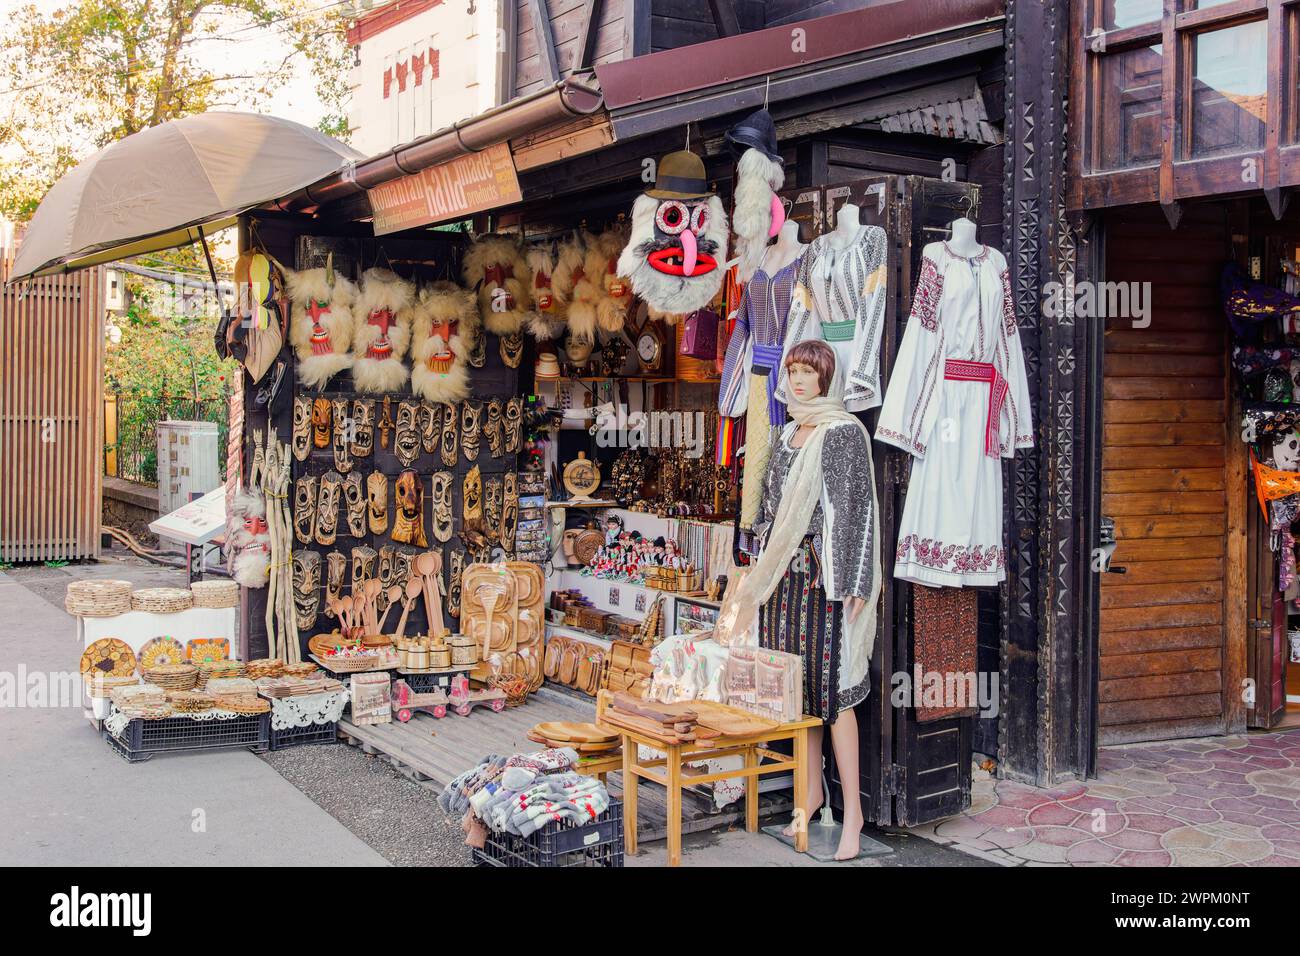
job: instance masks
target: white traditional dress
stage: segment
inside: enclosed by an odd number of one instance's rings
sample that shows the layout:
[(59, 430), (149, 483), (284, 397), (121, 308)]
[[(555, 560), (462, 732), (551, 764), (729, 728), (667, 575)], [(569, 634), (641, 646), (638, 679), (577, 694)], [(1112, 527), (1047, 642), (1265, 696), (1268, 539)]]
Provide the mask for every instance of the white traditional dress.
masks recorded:
[[(887, 271), (887, 236), (882, 228), (872, 225), (860, 225), (848, 245), (840, 249), (834, 242), (838, 233), (827, 233), (813, 240), (803, 254), (787, 321), (783, 352), (787, 354), (792, 346), (808, 339), (821, 339), (831, 346), (847, 374), (844, 402), (849, 411), (863, 411), (880, 405), (879, 352), (888, 290)], [(786, 403), (786, 372), (782, 366), (776, 397)]]
[(894, 577), (927, 586), (994, 586), (1006, 578), (1002, 519), (1003, 489), (1001, 459), (1033, 444), (1029, 394), (1005, 258), (990, 246), (970, 259), (955, 255), (944, 241), (926, 245), (909, 321), (892, 371), (875, 437), (910, 452), (914, 457), (897, 543)]

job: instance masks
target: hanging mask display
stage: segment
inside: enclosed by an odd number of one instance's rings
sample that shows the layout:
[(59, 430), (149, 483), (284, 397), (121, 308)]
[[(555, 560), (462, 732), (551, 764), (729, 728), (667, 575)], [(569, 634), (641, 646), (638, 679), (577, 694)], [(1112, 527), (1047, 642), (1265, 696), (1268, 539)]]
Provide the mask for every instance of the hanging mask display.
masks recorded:
[(502, 479), (498, 477), (489, 477), (484, 480), (483, 493), (484, 509), (483, 532), (486, 539), (492, 543), (498, 543), (500, 539), (500, 532), (502, 513), (504, 488)]
[(319, 553), (311, 550), (296, 550), (292, 557), (292, 571), (293, 597), (298, 629), (309, 630), (315, 625), (319, 608), (321, 561)]
[(269, 580), (271, 543), (266, 515), (266, 500), (258, 495), (241, 493), (236, 495), (233, 500), (227, 525), (230, 550), (234, 553), (233, 576), (243, 587), (256, 588), (266, 587)]
[(321, 545), (331, 545), (335, 543), (337, 531), (338, 507), (343, 479), (338, 472), (331, 470), (321, 478), (317, 508), (315, 534), (316, 542)]
[(457, 401), (469, 395), (470, 386), (467, 364), (474, 344), (481, 338), (479, 309), (473, 293), (460, 288), (453, 283), (443, 281), (421, 290), (413, 324), (411, 386), (414, 393), (434, 402)]
[(350, 449), (354, 430), (354, 422), (349, 413), (349, 400), (336, 398), (333, 402), (333, 453), (335, 470), (343, 474), (349, 473), (354, 465)]
[(361, 289), (354, 307), (352, 355), (354, 359), (352, 376), (356, 389), (361, 392), (378, 393), (400, 391), (407, 383), (410, 373), (403, 362), (410, 344), (413, 306), (415, 298), (413, 285), (386, 269), (372, 268), (363, 273)]
[(486, 419), (483, 426), (483, 433), (488, 443), (491, 455), (494, 459), (502, 456), (504, 448), (503, 419), (503, 404), (499, 399), (493, 398), (487, 403)]
[(521, 330), (531, 308), (531, 298), (527, 284), (528, 271), (520, 244), (515, 238), (497, 235), (486, 235), (472, 243), (463, 256), (464, 286), (475, 290), (480, 318), (485, 328), (498, 336), (514, 335)]
[(386, 450), (389, 446), (389, 433), (394, 430), (395, 426), (392, 414), (391, 399), (386, 396), (382, 402), (382, 411), (377, 426), (380, 438), (380, 447)]
[(783, 204), (776, 194), (784, 184), (783, 160), (778, 151), (775, 124), (767, 110), (761, 108), (727, 131), (725, 138), (737, 163), (732, 228), (737, 238), (735, 251), (739, 261), (737, 277), (741, 283), (748, 283), (761, 264), (770, 240), (778, 234), (786, 218)]
[(305, 396), (295, 396), (293, 400), (292, 436), (291, 446), (294, 458), (300, 462), (304, 461), (309, 457), (312, 441), (312, 399)]
[(456, 404), (446, 404), (443, 408), (440, 453), (441, 461), (445, 467), (454, 468), (458, 462), (460, 421)]
[(418, 553), (409, 550), (397, 548), (394, 555), (394, 569), (393, 584), (403, 589), (412, 577), (414, 562)]
[(1279, 470), (1288, 471), (1300, 471), (1300, 430), (1293, 429), (1278, 434), (1272, 447), (1272, 467)]
[(448, 571), (446, 609), (449, 616), (456, 618), (460, 618), (463, 571), (465, 567), (465, 552), (460, 549), (450, 551), (448, 563)]
[(481, 334), (476, 336), (474, 342), (469, 351), (468, 356), (468, 364), (474, 368), (483, 368), (486, 363), (486, 334)]
[(375, 403), (374, 399), (357, 399), (352, 404), (352, 435), (349, 449), (354, 457), (369, 457), (372, 453), (374, 442), (374, 425)]
[(513, 472), (507, 472), (504, 476), (504, 480), (502, 514), (499, 535), (501, 546), (509, 553), (514, 553), (519, 511), (518, 475)]
[(451, 472), (440, 471), (433, 474), (431, 481), (432, 529), (434, 537), (437, 541), (445, 543), (451, 539), (453, 531), (452, 496), (453, 476)]
[(420, 405), (413, 401), (403, 401), (398, 404), (394, 445), (394, 453), (400, 464), (408, 468), (412, 466), (418, 458), (421, 450), (421, 437), (419, 426)]
[(294, 482), (293, 518), (295, 538), (301, 544), (308, 545), (314, 540), (318, 498), (318, 479), (313, 476), (303, 476)]
[(632, 297), (632, 287), (618, 272), (619, 255), (628, 238), (623, 228), (615, 226), (608, 229), (587, 243), (582, 269), (582, 278), (575, 283), (572, 300), (569, 307), (568, 320), (571, 336), (575, 334), (582, 340), (590, 339), (594, 343), (596, 330), (609, 334), (616, 334), (623, 329)]
[(506, 454), (518, 454), (522, 449), (524, 400), (520, 397), (513, 397), (505, 404), (503, 428), (504, 432), (504, 446)]
[(331, 400), (326, 398), (316, 398), (312, 405), (311, 420), (313, 446), (320, 449), (329, 448), (332, 440), (332, 414), (333, 404)]
[(344, 277), (334, 273), (332, 266), (299, 271), (283, 270), (291, 307), (290, 340), (296, 355), (297, 380), (307, 387), (322, 391), (332, 377), (352, 366), (353, 357), (350, 351), (354, 324), (352, 305), (357, 293), (356, 287)]
[(331, 618), (335, 617), (335, 613), (332, 609), (341, 597), (347, 565), (347, 558), (341, 552), (331, 551), (326, 556), (326, 615)]
[(395, 506), (392, 532), (390, 536), (393, 541), (423, 548), (428, 546), (423, 524), (422, 494), (423, 490), (422, 481), (414, 470), (408, 468), (402, 471), (395, 484)]
[(553, 278), (556, 264), (556, 253), (549, 242), (531, 247), (527, 252), (526, 259), (531, 278), (533, 307), (527, 322), (527, 331), (539, 342), (558, 338), (565, 329), (565, 303), (555, 291)]
[(370, 533), (374, 535), (383, 535), (388, 529), (388, 478), (378, 470), (367, 475), (366, 484), (367, 512), (367, 522)]
[(481, 432), (481, 426), (480, 422), (483, 409), (482, 403), (466, 399), (461, 405), (461, 441), (463, 454), (467, 461), (475, 461), (478, 456)]
[(440, 441), (441, 419), (441, 406), (425, 400), (420, 406), (418, 421), (418, 425), (422, 450), (426, 453), (432, 454), (438, 451)]
[(462, 486), (462, 517), (463, 527), (467, 530), (481, 530), (483, 514), (483, 488), (481, 474), (479, 466), (475, 465), (464, 476)]
[(500, 352), (504, 366), (510, 368), (518, 368), (522, 360), (524, 341), (523, 332), (517, 332), (501, 336), (500, 341)]
[(366, 513), (367, 501), (362, 478), (360, 472), (351, 472), (346, 478), (343, 484), (343, 493), (349, 530), (349, 534), (355, 538), (362, 538), (366, 536)]
[(377, 610), (382, 614), (390, 606), (387, 591), (395, 583), (396, 573), (396, 548), (390, 544), (379, 547), (378, 566), (377, 574), (382, 589), (376, 597)]
[(720, 291), (727, 255), (728, 221), (721, 199), (710, 192), (703, 161), (693, 153), (682, 151), (666, 155), (657, 166), (656, 187), (639, 196), (633, 206), (631, 236), (619, 256), (618, 271), (630, 279), (632, 289), (652, 310), (669, 315), (686, 315), (707, 305)]
[(359, 598), (362, 594), (364, 582), (374, 579), (378, 561), (378, 554), (373, 548), (366, 546), (356, 546), (351, 551), (351, 586), (354, 598)]

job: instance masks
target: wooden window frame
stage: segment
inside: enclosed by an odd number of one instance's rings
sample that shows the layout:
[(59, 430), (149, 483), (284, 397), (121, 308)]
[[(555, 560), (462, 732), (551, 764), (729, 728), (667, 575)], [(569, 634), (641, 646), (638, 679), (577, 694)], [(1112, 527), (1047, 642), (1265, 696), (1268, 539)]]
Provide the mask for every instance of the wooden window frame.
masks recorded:
[[(1300, 96), (1300, 0), (1238, 0), (1205, 9), (1195, 9), (1195, 0), (1163, 0), (1163, 14), (1159, 21), (1107, 30), (1100, 29), (1104, 0), (1075, 0), (1071, 7), (1071, 29), (1074, 36), (1070, 96), (1084, 122), (1071, 124), (1069, 208), (1086, 209), (1151, 202), (1173, 208), (1183, 199), (1264, 190), (1274, 204), (1282, 187), (1300, 184)], [(1178, 130), (1191, 130), (1193, 41), (1198, 35), (1256, 21), (1267, 21), (1267, 88), (1264, 148), (1193, 159)], [(1103, 57), (1158, 44), (1162, 46), (1161, 115), (1162, 155), (1158, 165), (1094, 172), (1100, 161), (1099, 151), (1101, 62)], [(1242, 181), (1242, 159), (1257, 157), (1257, 178), (1253, 184)], [(1092, 46), (1100, 37), (1103, 52), (1093, 53)]]

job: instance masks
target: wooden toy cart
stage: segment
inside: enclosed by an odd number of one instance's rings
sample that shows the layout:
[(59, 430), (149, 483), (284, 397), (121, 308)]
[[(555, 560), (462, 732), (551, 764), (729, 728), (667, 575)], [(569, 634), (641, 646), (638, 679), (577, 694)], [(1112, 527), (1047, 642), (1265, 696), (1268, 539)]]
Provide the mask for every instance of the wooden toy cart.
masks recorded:
[(412, 690), (405, 680), (398, 679), (393, 683), (392, 705), (393, 713), (399, 722), (409, 722), (416, 711), (422, 711), (436, 718), (446, 717), (449, 696), (440, 688), (426, 693), (417, 693)]
[(463, 674), (452, 679), (450, 694), (448, 700), (449, 706), (460, 716), (468, 716), (474, 707), (482, 705), (489, 706), (493, 712), (499, 713), (505, 709), (506, 695), (503, 691), (495, 689), (471, 689), (467, 678)]

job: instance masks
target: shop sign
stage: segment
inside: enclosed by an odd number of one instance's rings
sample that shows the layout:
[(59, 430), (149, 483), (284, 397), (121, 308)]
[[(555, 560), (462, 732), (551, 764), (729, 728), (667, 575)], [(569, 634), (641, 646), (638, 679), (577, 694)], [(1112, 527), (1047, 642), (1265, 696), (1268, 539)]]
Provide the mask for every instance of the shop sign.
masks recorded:
[(513, 160), (507, 143), (497, 143), (479, 152), (463, 156), (380, 185), (367, 191), (372, 210), (375, 235), (382, 235), (462, 217), (477, 212), (517, 202), (522, 198)]

